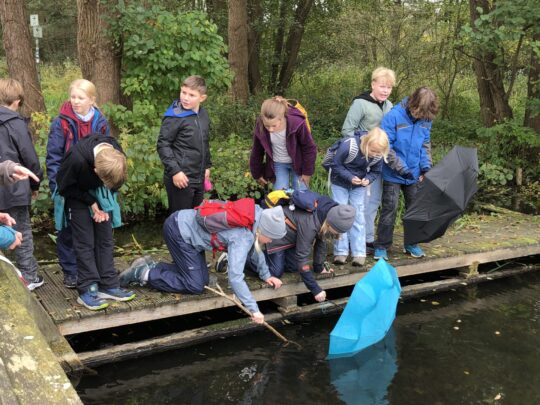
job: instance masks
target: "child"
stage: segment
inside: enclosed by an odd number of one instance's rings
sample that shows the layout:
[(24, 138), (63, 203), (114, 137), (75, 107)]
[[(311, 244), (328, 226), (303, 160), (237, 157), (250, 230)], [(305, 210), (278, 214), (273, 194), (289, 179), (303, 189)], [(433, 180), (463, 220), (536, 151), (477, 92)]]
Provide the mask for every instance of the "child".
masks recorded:
[[(371, 91), (367, 91), (354, 98), (351, 106), (345, 119), (342, 129), (342, 136), (347, 137), (363, 134), (376, 127), (379, 127), (383, 116), (392, 109), (392, 104), (388, 99), (395, 84), (395, 74), (392, 70), (382, 67), (378, 67), (372, 72)], [(369, 253), (373, 253), (374, 231), (374, 223), (381, 200), (382, 188), (382, 176), (378, 176), (367, 188), (364, 215), (365, 215), (366, 239), (366, 246)]]
[[(99, 197), (108, 190), (115, 191), (123, 184), (127, 177), (126, 158), (116, 140), (111, 137), (105, 137), (101, 134), (93, 134), (81, 140), (68, 151), (57, 174), (57, 184), (59, 192), (65, 199), (65, 211), (72, 227), (73, 243), (78, 268), (77, 287), (79, 294), (78, 303), (91, 310), (105, 309), (108, 305), (104, 299), (111, 299), (119, 301), (128, 301), (136, 297), (133, 292), (119, 288), (118, 276), (113, 261), (113, 252), (114, 244), (112, 232), (112, 222), (121, 220), (102, 209), (105, 202), (117, 204), (113, 197), (105, 201)], [(118, 215), (113, 209), (114, 215)]]
[[(156, 263), (146, 258), (136, 259), (129, 268), (120, 274), (121, 286), (127, 286), (131, 284), (147, 285), (160, 291), (189, 294), (201, 294), (210, 280), (204, 252), (212, 249), (211, 234), (201, 227), (196, 219), (196, 210), (190, 209), (175, 212), (166, 219), (164, 226), (164, 237), (174, 263)], [(252, 320), (256, 323), (264, 323), (264, 316), (260, 311), (244, 279), (244, 268), (246, 264), (258, 273), (260, 278), (273, 288), (281, 287), (281, 281), (270, 275), (260, 246), (282, 238), (285, 234), (285, 218), (281, 207), (263, 210), (256, 205), (255, 212), (255, 222), (252, 230), (245, 228), (232, 228), (217, 233), (220, 242), (227, 247), (229, 283), (234, 293), (252, 314)]]
[(202, 202), (204, 194), (204, 182), (210, 178), (211, 158), (209, 144), (209, 129), (210, 123), (207, 111), (201, 105), (207, 98), (205, 80), (199, 76), (190, 76), (184, 80), (180, 92), (179, 99), (174, 101), (164, 115), (157, 142), (157, 150), (165, 169), (164, 174), (164, 181), (168, 198), (169, 212), (172, 213), (178, 210), (194, 208)]
[[(12, 79), (0, 79), (0, 150), (1, 154), (0, 161), (10, 160), (21, 164), (29, 169), (41, 179), (42, 171), (26, 122), (17, 112), (18, 108), (22, 105), (24, 97), (22, 85), (16, 80)], [(17, 265), (27, 283), (27, 289), (32, 290), (41, 286), (44, 282), (43, 277), (38, 274), (38, 264), (33, 254), (34, 249), (30, 218), (30, 207), (32, 198), (37, 198), (40, 182), (33, 179), (20, 181), (0, 188), (0, 211), (5, 212), (15, 220), (14, 230), (22, 234), (22, 242), (14, 251)]]
[[(58, 195), (56, 178), (62, 159), (69, 149), (80, 140), (93, 133), (98, 133), (104, 136), (109, 136), (110, 128), (107, 120), (96, 105), (96, 89), (93, 83), (84, 79), (78, 79), (71, 83), (69, 89), (69, 101), (64, 102), (60, 109), (59, 116), (54, 119), (50, 128), (47, 146), (46, 164), (50, 190), (55, 200), (55, 210), (61, 209), (58, 199), (62, 198)], [(77, 283), (77, 266), (72, 241), (72, 231), (69, 222), (66, 227), (58, 231), (56, 244), (59, 261), (64, 274), (64, 285), (68, 288), (75, 288)]]
[(338, 204), (351, 204), (356, 210), (356, 217), (351, 230), (334, 243), (334, 264), (345, 264), (350, 249), (353, 266), (361, 266), (365, 264), (366, 250), (365, 216), (364, 218), (366, 188), (381, 176), (383, 159), (387, 158), (389, 149), (388, 136), (379, 128), (373, 128), (365, 135), (348, 138), (341, 143), (335, 155), (331, 173), (331, 186), (333, 198)]
[[(432, 168), (430, 133), (432, 122), (438, 111), (438, 100), (436, 94), (430, 89), (426, 87), (420, 87), (409, 97), (405, 98), (384, 117), (381, 126), (388, 136), (391, 150), (395, 153), (395, 159), (401, 168), (398, 170), (387, 164), (383, 166), (383, 196), (382, 207), (377, 230), (377, 238), (374, 255), (376, 259), (383, 258), (387, 260), (387, 249), (392, 245), (394, 225), (396, 217), (400, 191), (403, 191), (406, 209), (415, 198), (418, 182), (423, 180), (423, 175)], [(418, 245), (404, 245), (404, 251), (417, 259), (426, 255)]]
[[(316, 281), (312, 271), (321, 274), (332, 273), (333, 269), (325, 269), (324, 264), (327, 255), (326, 238), (334, 239), (350, 229), (356, 215), (354, 207), (347, 205), (339, 205), (329, 197), (321, 196), (318, 200), (317, 208), (313, 213), (300, 209), (291, 210), (284, 209), (286, 218), (287, 230), (285, 237), (268, 245), (267, 250), (267, 260), (271, 275), (280, 278), (285, 271), (294, 272), (298, 271), (304, 283), (317, 302), (323, 302), (326, 298), (326, 293)], [(313, 250), (313, 266), (310, 265), (312, 248)]]
[(300, 190), (307, 189), (312, 175), (313, 175), (317, 151), (312, 135), (307, 125), (305, 116), (296, 108), (288, 105), (287, 100), (279, 96), (263, 101), (260, 116), (257, 120), (253, 135), (253, 142), (250, 159), (250, 170), (253, 177), (262, 187), (273, 181), (273, 190), (291, 189), (290, 180), (292, 175), (292, 188)]

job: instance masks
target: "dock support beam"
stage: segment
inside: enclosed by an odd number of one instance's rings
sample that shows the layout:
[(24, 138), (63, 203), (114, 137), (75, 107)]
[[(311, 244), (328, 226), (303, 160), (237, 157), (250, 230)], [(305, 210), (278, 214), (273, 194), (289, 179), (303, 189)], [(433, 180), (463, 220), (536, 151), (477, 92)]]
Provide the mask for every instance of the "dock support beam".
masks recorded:
[(297, 296), (296, 295), (292, 296), (288, 296), (275, 299), (271, 300), (278, 305), (278, 311), (283, 315), (291, 313), (298, 311), (299, 308), (297, 304)]

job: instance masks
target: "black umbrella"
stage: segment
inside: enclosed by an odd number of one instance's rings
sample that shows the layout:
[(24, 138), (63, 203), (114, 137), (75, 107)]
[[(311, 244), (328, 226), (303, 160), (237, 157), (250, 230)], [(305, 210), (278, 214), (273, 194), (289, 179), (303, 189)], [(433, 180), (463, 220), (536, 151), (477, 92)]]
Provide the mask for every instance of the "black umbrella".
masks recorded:
[(477, 190), (478, 163), (476, 148), (470, 148), (455, 146), (443, 159), (424, 176), (424, 180), (419, 185), (418, 191), (413, 203), (408, 208), (403, 218), (404, 232), (404, 240), (406, 245), (431, 241), (445, 234), (447, 229), (464, 211), (470, 200)]

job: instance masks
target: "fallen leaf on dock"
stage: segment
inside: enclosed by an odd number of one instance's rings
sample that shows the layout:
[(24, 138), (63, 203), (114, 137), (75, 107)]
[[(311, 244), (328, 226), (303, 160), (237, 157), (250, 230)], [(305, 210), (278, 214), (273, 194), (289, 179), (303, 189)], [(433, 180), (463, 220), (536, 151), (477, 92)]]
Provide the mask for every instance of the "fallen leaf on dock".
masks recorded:
[(494, 400), (499, 400), (503, 397), (502, 396), (500, 393), (498, 394), (494, 397)]
[(440, 305), (440, 303), (436, 301), (432, 301), (431, 304), (435, 306)]

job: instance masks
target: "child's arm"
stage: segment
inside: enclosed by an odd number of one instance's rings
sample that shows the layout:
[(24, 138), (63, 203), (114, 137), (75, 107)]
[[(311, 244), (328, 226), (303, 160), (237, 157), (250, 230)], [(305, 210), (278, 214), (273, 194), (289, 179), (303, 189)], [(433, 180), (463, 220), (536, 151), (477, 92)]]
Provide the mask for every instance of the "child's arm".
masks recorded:
[(386, 133), (388, 137), (390, 147), (387, 162), (388, 167), (397, 172), (401, 176), (405, 179), (411, 180), (415, 179), (411, 171), (408, 167), (397, 155), (394, 149), (394, 145), (396, 141), (397, 133), (397, 128), (396, 114), (393, 110), (386, 114), (381, 123), (381, 127)]
[(382, 172), (383, 160), (381, 157), (381, 159), (377, 161), (374, 165), (371, 166), (370, 170), (367, 174), (365, 178), (369, 181), (369, 184), (373, 183), (381, 174)]
[(165, 174), (171, 177), (183, 170), (179, 163), (175, 158), (172, 146), (181, 129), (181, 125), (182, 120), (174, 118), (165, 117), (163, 120), (157, 142), (157, 152), (165, 168)]
[(50, 128), (47, 145), (46, 165), (49, 182), (49, 185), (51, 193), (57, 188), (56, 177), (65, 152), (65, 139), (61, 125), (60, 117), (53, 120)]
[[(421, 175), (427, 172), (431, 169), (432, 165), (431, 145), (430, 138), (430, 132), (432, 124), (433, 123), (429, 122), (428, 127), (423, 129), (424, 134), (424, 138), (421, 151), (420, 163)], [(425, 123), (421, 125), (426, 125)]]
[(357, 176), (347, 168), (345, 162), (349, 156), (351, 152), (351, 148), (357, 147), (356, 141), (354, 137), (351, 137), (342, 142), (335, 154), (332, 169), (333, 173), (340, 178), (348, 183), (353, 183), (353, 179)]
[[(26, 124), (23, 120), (13, 120), (12, 124), (14, 131), (13, 135), (11, 135), (13, 142), (17, 147), (20, 161), (20, 163), (41, 178), (43, 174), (37, 154), (33, 145), (31, 135)], [(32, 191), (35, 191), (39, 190), (40, 182), (30, 178), (30, 186)]]
[(359, 126), (365, 115), (365, 112), (362, 106), (362, 103), (358, 100), (354, 100), (348, 112), (342, 127), (341, 134), (345, 137), (352, 137)]
[[(262, 179), (266, 182), (268, 179), (264, 179), (264, 169), (263, 160), (265, 152), (263, 147), (260, 141), (256, 135), (257, 128), (255, 129), (253, 135), (253, 140), (251, 152), (250, 157), (250, 171), (254, 179), (258, 181)], [(261, 124), (257, 121), (256, 127)]]
[(315, 170), (315, 165), (317, 153), (317, 148), (311, 133), (308, 128), (305, 120), (304, 123), (299, 127), (297, 135), (302, 153), (302, 160), (303, 158), (302, 167), (302, 179), (307, 186), (309, 185), (309, 181)]

